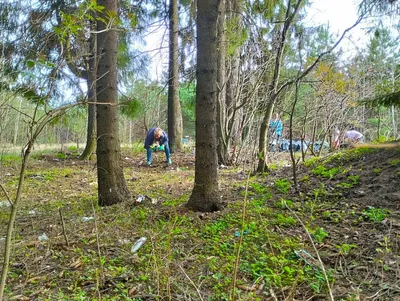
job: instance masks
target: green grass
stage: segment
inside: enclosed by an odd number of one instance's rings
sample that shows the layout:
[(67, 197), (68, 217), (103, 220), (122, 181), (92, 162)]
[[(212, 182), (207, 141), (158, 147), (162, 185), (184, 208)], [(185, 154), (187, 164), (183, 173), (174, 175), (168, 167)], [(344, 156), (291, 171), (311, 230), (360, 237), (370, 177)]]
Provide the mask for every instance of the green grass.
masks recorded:
[[(243, 181), (232, 181), (238, 171), (234, 169), (225, 171), (227, 179), (219, 192), (227, 204), (222, 211), (214, 213), (195, 213), (186, 210), (184, 206), (191, 194), (194, 170), (188, 169), (179, 171), (137, 170), (125, 169), (127, 180), (131, 179), (134, 171), (136, 180), (127, 182), (134, 196), (145, 194), (160, 201), (155, 205), (148, 200), (141, 204), (134, 204), (134, 199), (113, 206), (102, 208), (98, 206), (93, 165), (42, 167), (40, 163), (27, 171), (25, 192), (19, 213), (13, 238), (17, 246), (13, 250), (10, 277), (7, 287), (7, 298), (17, 293), (28, 296), (41, 288), (35, 300), (98, 300), (99, 291), (103, 300), (139, 300), (132, 291), (160, 300), (184, 294), (194, 300), (199, 300), (198, 288), (204, 300), (230, 300), (233, 292), (238, 300), (264, 300), (272, 290), (279, 294), (281, 290), (299, 292), (308, 298), (318, 294), (323, 298), (328, 296), (325, 276), (319, 266), (307, 263), (295, 254), (304, 249), (316, 258), (315, 251), (306, 233), (308, 230), (326, 267), (328, 279), (332, 285), (341, 280), (340, 267), (335, 262), (345, 257), (343, 264), (363, 266), (357, 254), (361, 251), (352, 237), (369, 230), (368, 227), (389, 217), (390, 210), (371, 207), (364, 209), (351, 203), (346, 197), (346, 190), (362, 184), (362, 177), (336, 166), (315, 160), (309, 173), (302, 178), (308, 190), (295, 193), (289, 180), (281, 173), (276, 179), (271, 176), (251, 178), (246, 196)], [(385, 256), (393, 252), (395, 242), (387, 235), (375, 243), (376, 256), (370, 255), (384, 272), (391, 269), (385, 265)], [(65, 245), (58, 209), (62, 210), (70, 246)], [(146, 242), (134, 255), (130, 251), (135, 241), (144, 235)], [(4, 229), (9, 213), (8, 209), (0, 208), (0, 227)], [(239, 288), (264, 285), (263, 294)], [(232, 285), (236, 261), (238, 262), (237, 287), (233, 290)], [(344, 180), (338, 184), (340, 189), (326, 179), (334, 179), (339, 173)], [(6, 184), (13, 194), (17, 177), (13, 176)], [(46, 232), (49, 242), (37, 242), (37, 236)], [(341, 229), (352, 232), (344, 242)], [(96, 217), (96, 221), (83, 222), (82, 217)], [(357, 283), (363, 289), (367, 290), (371, 284)], [(21, 288), (21, 279), (29, 279)], [(37, 214), (26, 215), (33, 208)], [(41, 270), (48, 265), (52, 270)], [(25, 268), (17, 266), (24, 261)], [(244, 204), (247, 211), (243, 217)], [(40, 262), (34, 262), (40, 256)], [(363, 223), (365, 228), (358, 228)]]
[(1, 154), (0, 152), (0, 164), (7, 165), (18, 163), (20, 163), (22, 162), (22, 158), (20, 154)]

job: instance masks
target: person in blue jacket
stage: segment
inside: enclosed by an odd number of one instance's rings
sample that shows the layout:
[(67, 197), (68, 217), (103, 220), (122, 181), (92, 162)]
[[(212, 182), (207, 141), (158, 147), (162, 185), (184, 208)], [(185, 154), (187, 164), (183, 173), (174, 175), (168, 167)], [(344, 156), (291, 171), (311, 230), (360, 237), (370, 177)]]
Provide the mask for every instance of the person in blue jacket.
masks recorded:
[(144, 146), (144, 147), (147, 151), (147, 165), (151, 167), (152, 159), (152, 152), (155, 151), (164, 151), (165, 153), (168, 164), (172, 164), (172, 162), (170, 156), (170, 151), (168, 141), (168, 137), (166, 133), (161, 128), (157, 127), (152, 127), (148, 132), (145, 139)]
[(271, 150), (274, 151), (275, 151), (275, 145), (278, 144), (279, 144), (282, 133), (283, 128), (283, 124), (278, 113), (276, 113), (275, 119), (270, 121), (269, 126), (270, 129), (272, 134), (271, 137), (271, 142), (272, 140), (271, 146)]
[(273, 136), (277, 136), (276, 137), (278, 141), (280, 137), (281, 137), (283, 128), (283, 124), (278, 113), (276, 113), (276, 116), (274, 120), (271, 120), (269, 126), (270, 128), (273, 132)]

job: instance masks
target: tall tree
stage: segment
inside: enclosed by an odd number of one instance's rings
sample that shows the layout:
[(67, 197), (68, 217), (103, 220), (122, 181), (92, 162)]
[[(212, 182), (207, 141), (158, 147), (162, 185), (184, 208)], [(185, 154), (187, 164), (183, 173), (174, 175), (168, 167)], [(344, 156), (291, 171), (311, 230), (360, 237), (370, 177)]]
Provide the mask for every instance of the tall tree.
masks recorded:
[(225, 16), (219, 15), (219, 0), (203, 0), (197, 2), (197, 65), (196, 70), (197, 76), (196, 99), (196, 142), (195, 179), (194, 188), (187, 204), (188, 208), (196, 211), (209, 212), (218, 210), (221, 206), (218, 194), (218, 169), (217, 146), (217, 132), (216, 127), (218, 86), (217, 88), (218, 72), (218, 59), (217, 20)]
[(280, 78), (281, 69), (284, 56), (284, 51), (288, 36), (291, 28), (303, 2), (303, 0), (297, 0), (292, 4), (292, 0), (288, 0), (287, 3), (285, 16), (283, 26), (277, 23), (277, 39), (273, 44), (274, 55), (275, 55), (272, 77), (269, 82), (267, 90), (267, 104), (260, 130), (258, 152), (258, 156), (259, 160), (257, 170), (259, 172), (264, 172), (266, 168), (266, 161), (268, 134), (268, 127), (278, 95), (278, 86)]
[(217, 118), (217, 122), (218, 156), (218, 160), (220, 164), (227, 164), (228, 159), (229, 155), (229, 151), (230, 137), (228, 137), (223, 133), (226, 116), (226, 104), (225, 106), (226, 98), (226, 66), (225, 68), (226, 60), (226, 23), (225, 14), (226, 0), (220, 0), (218, 10), (222, 17), (218, 18), (217, 22), (218, 38), (218, 68), (217, 79), (218, 87)]
[[(375, 13), (383, 13), (396, 19), (400, 13), (400, 0), (364, 0), (360, 3), (359, 8), (360, 14), (367, 13), (372, 15)], [(388, 106), (395, 106), (400, 107), (400, 89), (395, 89), (394, 91), (386, 94), (381, 95), (370, 101), (370, 104), (375, 105), (373, 104)], [(377, 19), (378, 19), (378, 24), (381, 23), (382, 16), (380, 14)]]
[(178, 32), (179, 28), (178, 9), (178, 0), (170, 0), (169, 11), (169, 51), (168, 98), (168, 133), (169, 135), (171, 152), (178, 150), (182, 150), (182, 134), (183, 128), (181, 107), (179, 97), (179, 72), (178, 49)]
[(104, 10), (99, 13), (97, 20), (97, 30), (98, 34), (97, 43), (97, 55), (99, 59), (97, 74), (96, 88), (97, 92), (97, 163), (98, 185), (98, 202), (100, 206), (112, 205), (123, 201), (130, 197), (130, 193), (127, 187), (121, 164), (121, 153), (119, 136), (117, 94), (117, 55), (118, 51), (117, 30), (117, 0), (99, 0), (97, 4), (104, 6)]
[(218, 137), (218, 155), (219, 163), (226, 165), (235, 163), (237, 152), (237, 147), (240, 141), (241, 133), (240, 118), (243, 117), (242, 111), (244, 106), (250, 103), (251, 96), (247, 95), (241, 101), (240, 97), (241, 93), (240, 72), (240, 56), (243, 49), (243, 45), (248, 37), (243, 27), (242, 21), (243, 11), (243, 0), (226, 0), (226, 19), (219, 20), (219, 39), (221, 52), (220, 57), (219, 81), (218, 82), (220, 94), (219, 98), (217, 131)]
[[(87, 74), (88, 102), (89, 100), (88, 109), (87, 126), (86, 145), (84, 150), (80, 156), (80, 159), (88, 159), (92, 155), (96, 148), (96, 106), (95, 104), (97, 100), (96, 85), (97, 64), (98, 64), (96, 52), (97, 44), (97, 36), (94, 32), (90, 32), (89, 43), (89, 52), (90, 54), (87, 60), (88, 70)], [(93, 20), (91, 28), (95, 29), (96, 24)]]

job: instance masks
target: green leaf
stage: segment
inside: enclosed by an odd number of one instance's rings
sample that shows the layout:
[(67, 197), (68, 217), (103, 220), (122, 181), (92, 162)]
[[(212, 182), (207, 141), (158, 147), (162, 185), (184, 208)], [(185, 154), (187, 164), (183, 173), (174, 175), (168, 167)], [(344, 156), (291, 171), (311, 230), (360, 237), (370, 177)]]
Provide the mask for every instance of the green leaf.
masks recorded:
[(35, 67), (35, 62), (32, 60), (28, 60), (26, 63), (28, 68), (32, 69), (33, 68)]

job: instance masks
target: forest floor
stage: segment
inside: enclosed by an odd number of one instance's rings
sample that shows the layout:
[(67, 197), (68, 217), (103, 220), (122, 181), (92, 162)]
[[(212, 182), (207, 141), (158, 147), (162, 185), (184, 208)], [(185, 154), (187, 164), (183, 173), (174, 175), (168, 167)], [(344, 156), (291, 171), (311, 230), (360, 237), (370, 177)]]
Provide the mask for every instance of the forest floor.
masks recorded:
[[(12, 255), (4, 300), (273, 300), (400, 300), (400, 148), (372, 149), (359, 148), (343, 151), (301, 163), (297, 169), (298, 189), (294, 186), (292, 170), (288, 163), (288, 154), (281, 153), (274, 155), (270, 173), (249, 176), (247, 168), (223, 167), (219, 172), (220, 197), (225, 209), (212, 213), (199, 213), (188, 211), (184, 205), (191, 194), (194, 180), (194, 154), (172, 154), (173, 166), (165, 165), (164, 154), (156, 154), (152, 167), (145, 166), (145, 152), (123, 151), (123, 161), (125, 177), (133, 198), (123, 203), (102, 208), (97, 205), (97, 186), (95, 161), (79, 161), (74, 153), (67, 155), (41, 151), (33, 154), (26, 172), (24, 191), (17, 217), (13, 239)], [(20, 158), (12, 155), (1, 155), (0, 182), (8, 192), (11, 198), (15, 197), (19, 174)], [(0, 191), (0, 251), (2, 255), (10, 210), (5, 194)], [(131, 252), (131, 248), (140, 237), (147, 237), (146, 243), (136, 252)]]

